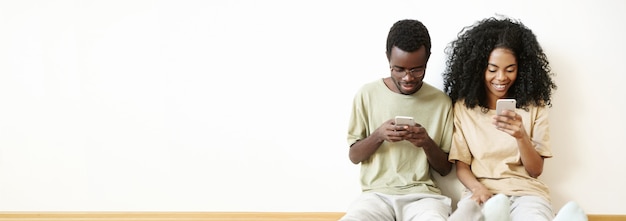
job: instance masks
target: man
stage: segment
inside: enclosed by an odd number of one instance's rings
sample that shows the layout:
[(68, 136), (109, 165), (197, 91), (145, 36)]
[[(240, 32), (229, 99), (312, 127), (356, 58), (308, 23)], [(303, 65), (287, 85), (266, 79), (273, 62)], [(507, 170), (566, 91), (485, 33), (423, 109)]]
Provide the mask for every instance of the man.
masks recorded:
[[(440, 90), (423, 81), (431, 49), (430, 37), (427, 28), (418, 20), (400, 20), (393, 25), (388, 33), (386, 52), (390, 67), (390, 76), (364, 85), (355, 95), (348, 131), (348, 141), (350, 145), (349, 158), (355, 164), (361, 164), (360, 178), (363, 192), (350, 207), (342, 220), (376, 221), (391, 220), (446, 220), (451, 210), (451, 199), (443, 195), (431, 178), (430, 169), (433, 169), (442, 175), (446, 175), (450, 172), (452, 164), (448, 161), (448, 152), (450, 147), (453, 124), (450, 98)], [(414, 118), (416, 125), (396, 125), (394, 120), (395, 116), (408, 116)]]

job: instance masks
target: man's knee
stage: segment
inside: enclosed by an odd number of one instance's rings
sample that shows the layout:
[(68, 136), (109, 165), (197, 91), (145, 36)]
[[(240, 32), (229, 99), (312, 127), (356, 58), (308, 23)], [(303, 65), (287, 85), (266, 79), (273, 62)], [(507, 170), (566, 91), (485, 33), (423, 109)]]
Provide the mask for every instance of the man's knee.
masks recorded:
[(394, 216), (392, 208), (382, 199), (377, 194), (371, 193), (363, 193), (350, 207), (344, 216), (339, 220), (344, 221), (350, 221), (355, 220), (362, 221), (366, 221), (373, 220), (371, 221), (386, 220), (394, 220)]

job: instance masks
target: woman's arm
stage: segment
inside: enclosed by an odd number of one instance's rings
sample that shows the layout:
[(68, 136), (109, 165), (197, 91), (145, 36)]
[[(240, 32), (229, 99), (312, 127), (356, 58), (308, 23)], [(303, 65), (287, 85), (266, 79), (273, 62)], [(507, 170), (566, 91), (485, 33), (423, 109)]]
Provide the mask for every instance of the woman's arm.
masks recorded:
[(456, 161), (457, 176), (463, 185), (471, 191), (472, 193), (471, 199), (476, 201), (477, 203), (481, 204), (487, 201), (494, 194), (490, 191), (476, 179), (469, 165), (461, 161)]
[(503, 115), (494, 115), (494, 125), (496, 125), (498, 129), (511, 135), (516, 139), (521, 157), (522, 164), (530, 176), (536, 178), (540, 176), (543, 170), (544, 159), (535, 149), (528, 134), (525, 130), (523, 124), (522, 117), (515, 112), (506, 110)]
[(530, 176), (534, 178), (538, 178), (542, 174), (544, 162), (544, 158), (535, 150), (530, 139), (527, 134), (520, 138), (516, 138), (521, 157), (522, 164)]

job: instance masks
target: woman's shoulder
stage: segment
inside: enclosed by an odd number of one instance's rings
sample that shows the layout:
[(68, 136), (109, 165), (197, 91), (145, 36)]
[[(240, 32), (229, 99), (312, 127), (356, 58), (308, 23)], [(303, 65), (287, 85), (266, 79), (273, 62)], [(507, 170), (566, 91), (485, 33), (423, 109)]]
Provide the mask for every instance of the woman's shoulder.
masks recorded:
[(461, 100), (457, 100), (453, 105), (453, 109), (455, 116), (459, 115), (472, 116), (479, 114), (485, 114), (480, 111), (480, 107), (476, 107), (472, 108), (468, 107), (463, 99), (459, 99)]
[(459, 99), (453, 104), (455, 112), (465, 112), (472, 111), (477, 108), (471, 108), (467, 106), (464, 99)]

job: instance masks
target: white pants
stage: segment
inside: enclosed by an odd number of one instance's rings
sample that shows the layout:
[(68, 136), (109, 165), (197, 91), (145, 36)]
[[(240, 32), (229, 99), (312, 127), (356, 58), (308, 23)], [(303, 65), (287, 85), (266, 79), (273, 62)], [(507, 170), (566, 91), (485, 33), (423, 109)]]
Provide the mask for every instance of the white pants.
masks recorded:
[(506, 196), (502, 194), (498, 194), (486, 201), (482, 207), (478, 205), (475, 201), (471, 199), (471, 195), (461, 199), (457, 205), (457, 209), (450, 217), (450, 221), (470, 220), (479, 221), (523, 221), (527, 220), (548, 221), (552, 220), (557, 221), (586, 221), (587, 217), (583, 210), (574, 202), (567, 203), (559, 212), (555, 217), (552, 211), (550, 202), (538, 196)]
[(394, 221), (439, 220), (447, 220), (451, 210), (451, 198), (441, 195), (423, 194), (391, 195), (376, 193), (362, 193), (350, 207), (344, 216), (339, 221)]

